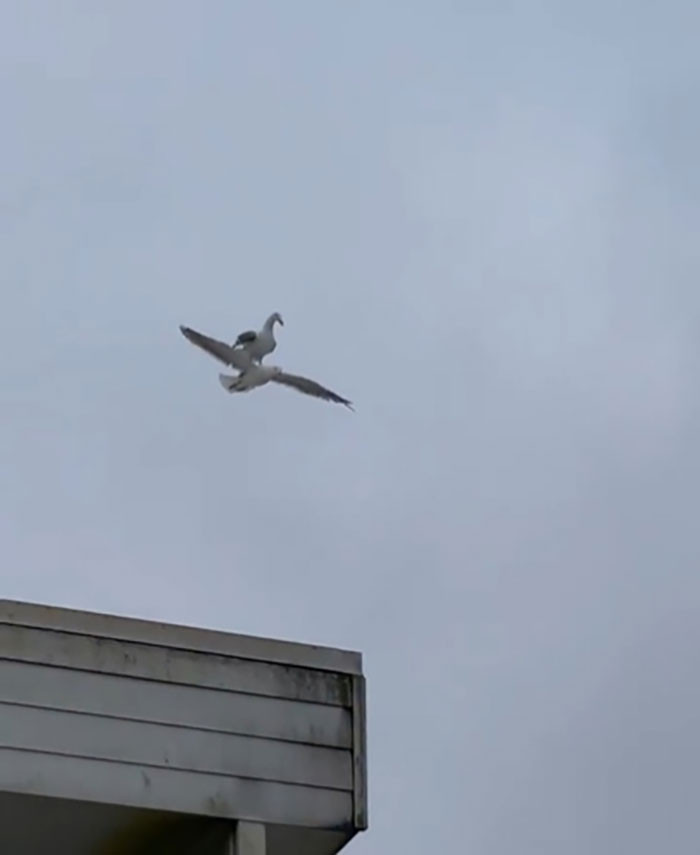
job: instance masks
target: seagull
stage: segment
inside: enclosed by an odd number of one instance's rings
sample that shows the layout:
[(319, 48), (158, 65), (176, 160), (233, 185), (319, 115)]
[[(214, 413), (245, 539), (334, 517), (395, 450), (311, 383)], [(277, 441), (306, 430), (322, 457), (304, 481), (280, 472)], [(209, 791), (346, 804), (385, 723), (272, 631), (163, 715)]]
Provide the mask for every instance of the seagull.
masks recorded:
[(274, 312), (266, 320), (261, 330), (257, 331), (250, 330), (240, 333), (235, 342), (234, 347), (243, 347), (250, 355), (255, 362), (261, 363), (264, 357), (273, 352), (276, 347), (276, 341), (274, 335), (274, 326), (276, 322), (283, 326), (285, 325), (281, 316), (278, 312)]
[(247, 351), (235, 345), (230, 345), (184, 326), (180, 326), (180, 331), (189, 341), (223, 363), (238, 370), (238, 375), (219, 374), (220, 384), (229, 392), (244, 392), (273, 382), (293, 388), (300, 392), (328, 401), (341, 404), (354, 411), (352, 402), (335, 393), (313, 380), (286, 372), (277, 366), (263, 365), (255, 361)]

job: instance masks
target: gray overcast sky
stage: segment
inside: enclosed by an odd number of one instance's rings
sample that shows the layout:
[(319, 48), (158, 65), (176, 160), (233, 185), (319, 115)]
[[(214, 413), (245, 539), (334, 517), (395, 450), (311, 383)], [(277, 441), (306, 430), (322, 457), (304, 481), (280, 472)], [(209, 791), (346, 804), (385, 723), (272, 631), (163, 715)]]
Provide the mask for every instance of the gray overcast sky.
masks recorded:
[[(369, 682), (371, 830), (349, 846), (354, 855), (451, 851), (482, 855), (652, 855), (699, 850), (697, 796), (700, 785), (699, 566), (700, 300), (700, 9), (696, 2), (437, 2), (273, 3), (13, 0), (0, 8), (0, 251), (2, 274), (0, 509), (4, 596), (361, 649)], [(356, 414), (277, 387), (229, 398), (218, 385), (219, 366), (181, 339), (179, 322), (228, 339), (275, 310), (286, 320), (273, 361), (319, 380), (356, 402)]]

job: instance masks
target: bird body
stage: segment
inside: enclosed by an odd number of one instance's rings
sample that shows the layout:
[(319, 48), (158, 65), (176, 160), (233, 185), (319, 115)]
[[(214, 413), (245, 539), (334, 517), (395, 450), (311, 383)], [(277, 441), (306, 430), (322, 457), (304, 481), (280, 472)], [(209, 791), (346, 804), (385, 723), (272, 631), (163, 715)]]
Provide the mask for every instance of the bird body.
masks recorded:
[(250, 330), (240, 333), (233, 346), (243, 348), (249, 355), (253, 361), (261, 363), (264, 358), (275, 350), (276, 346), (276, 340), (274, 334), (274, 327), (276, 323), (284, 325), (281, 315), (276, 311), (268, 317), (260, 331), (254, 331)]
[(248, 368), (237, 376), (219, 374), (219, 378), (221, 383), (228, 392), (241, 392), (248, 391), (266, 384), (272, 380), (281, 370), (279, 367), (252, 363)]

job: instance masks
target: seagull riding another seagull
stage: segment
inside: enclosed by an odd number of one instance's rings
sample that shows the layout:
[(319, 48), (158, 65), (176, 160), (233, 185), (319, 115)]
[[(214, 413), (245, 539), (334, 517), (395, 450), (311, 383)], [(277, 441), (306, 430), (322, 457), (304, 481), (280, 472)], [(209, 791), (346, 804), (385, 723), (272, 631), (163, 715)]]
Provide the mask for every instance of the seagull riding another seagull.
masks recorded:
[(235, 345), (230, 345), (184, 326), (180, 326), (181, 333), (192, 343), (223, 363), (232, 367), (240, 372), (237, 376), (219, 374), (221, 385), (229, 392), (244, 392), (271, 382), (291, 387), (300, 392), (333, 402), (342, 404), (352, 410), (352, 403), (316, 382), (304, 377), (287, 373), (277, 366), (262, 365), (245, 349)]

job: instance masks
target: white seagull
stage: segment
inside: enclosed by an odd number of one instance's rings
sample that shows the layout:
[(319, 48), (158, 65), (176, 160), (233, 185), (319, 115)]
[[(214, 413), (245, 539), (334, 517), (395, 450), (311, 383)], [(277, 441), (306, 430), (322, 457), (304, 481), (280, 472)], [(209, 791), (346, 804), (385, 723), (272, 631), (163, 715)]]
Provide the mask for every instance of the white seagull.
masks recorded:
[(239, 346), (230, 345), (184, 326), (180, 326), (181, 333), (192, 343), (223, 363), (239, 371), (238, 375), (219, 374), (221, 385), (229, 392), (244, 392), (273, 382), (293, 388), (300, 392), (333, 402), (342, 404), (353, 410), (352, 402), (340, 396), (316, 382), (304, 377), (287, 373), (277, 366), (263, 365), (255, 361), (251, 354)]
[(274, 312), (266, 320), (261, 330), (257, 331), (249, 330), (240, 333), (235, 342), (233, 347), (243, 347), (255, 362), (261, 363), (264, 357), (273, 352), (276, 347), (276, 341), (274, 335), (274, 327), (276, 322), (283, 326), (285, 325), (281, 316), (278, 312)]

